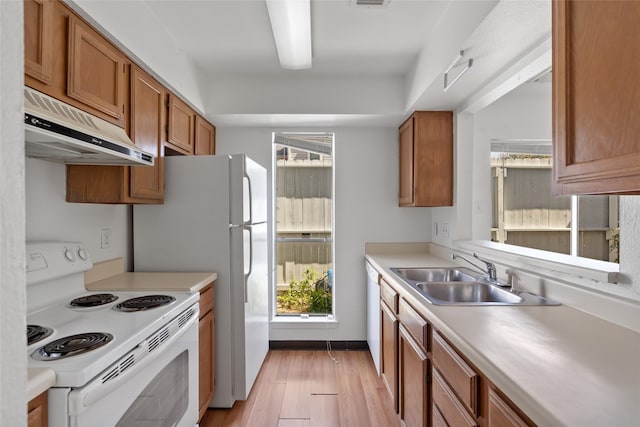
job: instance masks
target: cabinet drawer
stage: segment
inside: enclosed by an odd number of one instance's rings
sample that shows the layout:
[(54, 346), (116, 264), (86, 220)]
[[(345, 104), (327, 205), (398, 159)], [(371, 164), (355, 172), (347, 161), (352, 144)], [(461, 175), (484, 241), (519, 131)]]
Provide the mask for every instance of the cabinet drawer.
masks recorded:
[(213, 284), (211, 284), (201, 290), (200, 295), (199, 305), (200, 313), (200, 318), (204, 317), (208, 312), (213, 310), (214, 300)]
[(391, 309), (394, 314), (398, 314), (398, 294), (384, 279), (380, 279), (380, 290), (381, 298), (387, 305)]
[(433, 342), (432, 357), (434, 363), (446, 379), (448, 383), (459, 398), (471, 411), (476, 417), (479, 413), (479, 400), (478, 396), (479, 382), (479, 376), (436, 331), (433, 331)]
[(434, 415), (438, 411), (445, 423), (444, 425), (460, 427), (476, 427), (477, 423), (469, 414), (442, 377), (436, 369), (432, 369), (433, 374), (432, 391), (433, 395)]
[(399, 318), (402, 325), (406, 328), (423, 350), (429, 351), (427, 335), (427, 323), (420, 314), (415, 311), (404, 299), (400, 299), (399, 304)]
[(491, 427), (527, 427), (528, 425), (493, 389), (489, 389), (488, 397), (489, 395), (488, 416), (488, 425)]

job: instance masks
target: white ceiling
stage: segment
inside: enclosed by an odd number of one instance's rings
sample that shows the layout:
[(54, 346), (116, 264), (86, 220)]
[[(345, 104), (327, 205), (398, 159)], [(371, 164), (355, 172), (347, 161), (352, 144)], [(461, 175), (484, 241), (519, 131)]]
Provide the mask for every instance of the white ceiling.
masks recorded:
[[(392, 0), (383, 8), (356, 7), (353, 0), (311, 0), (311, 15), (313, 64), (310, 70), (291, 71), (280, 68), (264, 0), (73, 0), (83, 12), (109, 32), (167, 83), (180, 92), (218, 126), (296, 126), (397, 125), (414, 109), (453, 109), (550, 35), (550, 0)], [(474, 58), (474, 65), (447, 94), (442, 91), (442, 73), (462, 48)], [(174, 65), (180, 62), (188, 63), (181, 68)]]
[[(313, 0), (311, 4), (313, 68), (307, 71), (296, 71), (295, 74), (328, 75), (390, 75), (403, 76), (413, 64), (425, 40), (429, 37), (432, 29), (448, 6), (449, 1), (392, 0), (386, 7), (362, 7), (349, 0)], [(264, 0), (209, 0), (163, 1), (145, 0), (158, 19), (196, 65), (208, 73), (219, 74), (238, 73), (250, 75), (287, 73), (280, 68)]]

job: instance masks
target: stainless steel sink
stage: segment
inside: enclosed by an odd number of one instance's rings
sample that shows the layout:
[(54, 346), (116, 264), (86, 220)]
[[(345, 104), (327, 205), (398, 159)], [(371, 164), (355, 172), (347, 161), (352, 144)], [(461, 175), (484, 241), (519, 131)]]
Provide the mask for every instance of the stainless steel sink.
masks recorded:
[(508, 289), (493, 284), (481, 275), (469, 269), (457, 267), (426, 268), (391, 268), (390, 270), (411, 287), (421, 296), (429, 302), (438, 305), (559, 305), (559, 303), (528, 292), (513, 293)]
[(406, 281), (413, 282), (473, 282), (477, 280), (477, 274), (470, 270), (462, 268), (391, 268), (392, 271)]
[(517, 304), (521, 303), (523, 299), (517, 295), (493, 285), (475, 281), (477, 282), (465, 282), (459, 283), (449, 282), (439, 283), (435, 282), (421, 283), (417, 283), (417, 287), (433, 304)]

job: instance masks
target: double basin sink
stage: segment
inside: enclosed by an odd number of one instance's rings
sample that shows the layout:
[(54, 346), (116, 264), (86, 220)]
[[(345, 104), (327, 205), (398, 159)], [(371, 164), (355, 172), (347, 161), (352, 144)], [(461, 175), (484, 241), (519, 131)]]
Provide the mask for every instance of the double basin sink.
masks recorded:
[(491, 283), (485, 278), (466, 268), (452, 267), (450, 268), (391, 268), (391, 271), (431, 303), (438, 305), (557, 305), (558, 303), (527, 292), (515, 293), (510, 290)]

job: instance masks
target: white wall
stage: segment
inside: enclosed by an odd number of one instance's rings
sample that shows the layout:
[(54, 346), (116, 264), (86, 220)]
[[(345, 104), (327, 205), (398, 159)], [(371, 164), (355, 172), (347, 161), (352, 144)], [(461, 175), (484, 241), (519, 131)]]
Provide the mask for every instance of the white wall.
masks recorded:
[[(65, 202), (65, 165), (42, 160), (27, 158), (26, 163), (26, 240), (64, 240), (81, 242), (85, 244), (94, 262), (123, 256), (128, 264), (131, 258), (130, 247), (131, 231), (130, 227), (131, 207), (126, 205), (86, 204)], [(101, 229), (111, 229), (111, 248), (100, 248)]]
[[(393, 242), (398, 241), (421, 242), (430, 240), (430, 210), (426, 208), (399, 208), (397, 199), (398, 185), (398, 159), (397, 128), (284, 129), (268, 128), (217, 128), (217, 154), (245, 153), (268, 169), (271, 190), (272, 156), (272, 131), (335, 131), (335, 137), (335, 269), (336, 317), (339, 323), (335, 326), (272, 325), (269, 336), (273, 340), (366, 340), (366, 277), (364, 269), (364, 242)], [(269, 201), (269, 220), (272, 221), (272, 205)], [(274, 256), (270, 253), (271, 263)]]
[(23, 78), (23, 28), (22, 23), (23, 5), (22, 1), (0, 1), (0, 8), (0, 92), (0, 296), (0, 426), (22, 426), (27, 424), (26, 410), (27, 406), (26, 381), (27, 376), (26, 343), (24, 332), (26, 328), (26, 308), (24, 234), (24, 160), (23, 98), (22, 94)]

